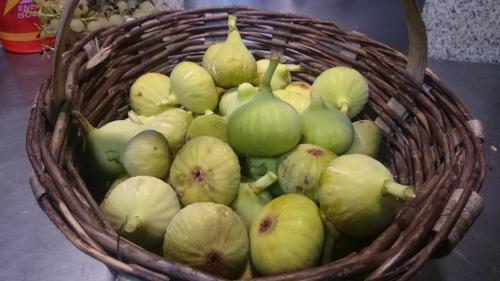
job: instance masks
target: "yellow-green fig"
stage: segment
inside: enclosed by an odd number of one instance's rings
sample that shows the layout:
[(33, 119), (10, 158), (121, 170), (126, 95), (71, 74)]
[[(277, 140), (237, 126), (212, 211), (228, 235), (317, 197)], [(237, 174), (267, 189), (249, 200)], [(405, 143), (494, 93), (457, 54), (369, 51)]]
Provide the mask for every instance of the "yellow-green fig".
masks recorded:
[[(275, 72), (272, 77), (271, 83), (271, 87), (273, 91), (281, 89), (284, 89), (287, 85), (291, 83), (291, 72), (297, 72), (301, 70), (300, 65), (290, 64), (283, 64), (279, 63), (277, 67)], [(262, 78), (265, 72), (269, 65), (270, 61), (269, 59), (261, 59), (256, 62), (257, 68), (256, 76), (253, 84), (258, 87), (261, 83)]]
[(185, 144), (186, 140), (186, 136), (187, 130), (189, 126), (193, 119), (191, 113), (179, 108), (174, 108), (176, 109), (171, 109), (159, 114), (144, 124), (143, 128), (157, 131), (164, 135), (168, 142), (172, 152), (174, 154)]
[(375, 158), (377, 155), (383, 138), (381, 129), (371, 120), (360, 120), (353, 123), (354, 133), (354, 137), (353, 142), (347, 151), (344, 152), (344, 154), (363, 154)]
[(130, 91), (130, 103), (131, 107), (137, 114), (147, 116), (155, 115), (175, 106), (170, 104), (168, 100), (170, 93), (170, 80), (168, 76), (158, 73), (147, 73), (140, 76), (132, 85)]
[(217, 47), (209, 48), (203, 58), (203, 67), (211, 74), (217, 85), (225, 88), (229, 88), (237, 86), (245, 82), (251, 83), (254, 79), (256, 74), (256, 64), (255, 59), (242, 42), (240, 34), (237, 29), (236, 24), (236, 17), (230, 15), (228, 18), (228, 26), (229, 32), (225, 42), (217, 44)]
[(291, 82), (286, 88), (273, 91), (274, 95), (293, 106), (297, 111), (297, 112), (301, 113), (306, 110), (310, 103), (311, 98), (310, 97), (311, 86), (304, 82)]
[(239, 187), (238, 194), (230, 206), (233, 208), (243, 221), (248, 229), (255, 218), (262, 209), (272, 198), (270, 194), (264, 191), (265, 189), (272, 185), (277, 179), (277, 175), (272, 172), (267, 172), (265, 175), (253, 182), (241, 182)]
[(340, 156), (332, 160), (322, 175), (318, 194), (321, 212), (326, 224), (332, 233), (337, 231), (358, 238), (370, 237), (378, 234), (390, 224), (394, 216), (396, 199), (407, 200), (414, 198), (415, 193), (412, 187), (396, 183), (391, 173), (383, 164), (368, 156), (360, 154), (349, 154)]
[(296, 194), (286, 194), (275, 199), (268, 203), (253, 222), (250, 231), (250, 247), (251, 259), (259, 273), (266, 275), (285, 273), (305, 269), (316, 265), (321, 255), (324, 236), (324, 231), (323, 224), (316, 205), (313, 201), (302, 195)]
[(108, 123), (100, 128), (93, 127), (81, 113), (77, 111), (73, 111), (72, 116), (77, 120), (84, 131), (87, 139), (87, 145), (99, 169), (109, 176), (117, 176), (126, 172), (123, 166), (120, 162), (120, 156), (129, 140), (139, 133), (142, 129), (141, 125), (125, 120), (118, 120)]
[(303, 132), (302, 142), (318, 145), (328, 149), (339, 155), (348, 149), (352, 144), (354, 136), (354, 132), (352, 124), (349, 118), (334, 108), (325, 105), (321, 97), (313, 94), (310, 106), (301, 114), (303, 127), (302, 134)]
[(101, 204), (100, 207), (105, 217), (116, 231), (128, 239), (149, 250), (155, 251), (161, 248), (161, 244), (167, 227), (174, 215), (181, 209), (176, 195), (173, 189), (166, 183), (161, 180), (154, 177), (144, 176), (135, 176), (127, 179), (120, 183), (113, 189), (109, 193)]
[(301, 144), (285, 157), (285, 158), (280, 164), (278, 170), (279, 183), (284, 192), (289, 193), (295, 193), (304, 195), (316, 202), (318, 201), (317, 194), (319, 187), (319, 182), (322, 174), (328, 165), (336, 156), (334, 153), (327, 149), (322, 147), (310, 144)]
[(204, 115), (199, 116), (194, 119), (191, 123), (187, 131), (186, 138), (186, 142), (194, 138), (201, 136), (210, 136), (215, 137), (227, 143), (228, 142), (227, 135), (227, 120), (225, 117), (215, 114), (211, 111), (207, 110)]
[(246, 265), (249, 248), (249, 241), (247, 232), (243, 223), (236, 213), (228, 207), (223, 205), (210, 202), (199, 202), (187, 206), (177, 213), (167, 227), (163, 245), (164, 255), (178, 262), (221, 277), (233, 279), (237, 278), (242, 272)]
[(312, 86), (312, 92), (321, 95), (325, 103), (330, 106), (334, 107), (351, 118), (355, 117), (364, 107), (368, 100), (369, 94), (368, 84), (363, 76), (357, 70), (344, 66), (340, 66), (331, 68), (321, 73), (315, 80)]
[(237, 156), (227, 144), (217, 138), (209, 136), (200, 136), (189, 141), (178, 152), (172, 164), (170, 171), (169, 181), (176, 191), (181, 201), (185, 206), (196, 202), (213, 202), (228, 205), (232, 202), (237, 194), (241, 176), (240, 171), (240, 167)]
[(233, 149), (239, 153), (246, 156), (269, 157), (280, 155), (290, 150), (297, 145), (300, 140), (302, 127), (300, 116), (292, 106), (276, 97), (272, 94), (270, 86), (270, 81), (278, 63), (278, 59), (272, 59), (269, 68), (264, 76), (262, 86), (251, 101), (236, 109), (229, 117), (227, 130), (229, 143)]
[(249, 83), (242, 83), (236, 88), (232, 88), (226, 91), (222, 97), (219, 103), (219, 109), (220, 113), (224, 116), (228, 116), (235, 110), (248, 102), (253, 99), (258, 89)]
[(212, 78), (208, 72), (202, 67), (195, 63), (186, 61), (180, 63), (175, 66), (170, 75), (171, 87), (171, 94), (168, 102), (172, 104), (180, 104), (187, 108), (187, 109), (196, 113), (203, 113), (207, 110), (214, 110), (218, 103), (218, 95), (216, 87)]
[(124, 151), (121, 155), (121, 161), (128, 175), (133, 176), (150, 176), (162, 179), (167, 176), (172, 161), (170, 147), (166, 138), (159, 132), (152, 130), (145, 130), (132, 138), (127, 144)]

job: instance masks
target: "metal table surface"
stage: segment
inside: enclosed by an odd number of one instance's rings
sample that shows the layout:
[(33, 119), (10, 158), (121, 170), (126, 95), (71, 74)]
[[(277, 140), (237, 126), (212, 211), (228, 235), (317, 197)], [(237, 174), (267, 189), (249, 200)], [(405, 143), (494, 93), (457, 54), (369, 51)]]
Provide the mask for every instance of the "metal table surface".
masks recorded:
[[(55, 281), (62, 280), (84, 280), (103, 281), (116, 279), (106, 266), (80, 252), (59, 232), (38, 207), (30, 190), (28, 180), (33, 171), (27, 159), (24, 146), (27, 121), (34, 95), (42, 80), (49, 74), (50, 62), (41, 58), (39, 54), (21, 55), (7, 53), (0, 49), (0, 154), (0, 271), (0, 280), (18, 281), (23, 280)], [(475, 117), (484, 122), (486, 139), (485, 147), (488, 169), (482, 192), (486, 207), (482, 214), (455, 250), (446, 258), (430, 261), (414, 280), (492, 280), (500, 280), (500, 225), (498, 221), (500, 206), (497, 201), (500, 196), (498, 167), (500, 163), (498, 155), (491, 147), (500, 144), (500, 89), (500, 64), (481, 64), (431, 60), (428, 65), (462, 101)], [(324, 1), (237, 1), (269, 9), (290, 11), (335, 21), (348, 29), (354, 29), (369, 35), (402, 51), (406, 49), (406, 29), (403, 16), (397, 3), (386, 1), (377, 1), (387, 5), (367, 5), (360, 1), (333, 1), (334, 5)], [(186, 8), (204, 6), (203, 1), (186, 1)], [(231, 3), (235, 1), (217, 1), (223, 4)]]

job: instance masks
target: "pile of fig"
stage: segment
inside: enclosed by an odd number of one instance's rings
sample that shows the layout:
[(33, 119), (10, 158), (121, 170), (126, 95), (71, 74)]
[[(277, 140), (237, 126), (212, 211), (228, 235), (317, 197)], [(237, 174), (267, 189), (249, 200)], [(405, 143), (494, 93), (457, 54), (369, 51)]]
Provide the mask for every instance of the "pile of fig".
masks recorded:
[(298, 271), (330, 262), (343, 255), (360, 250), (352, 245), (365, 245), (391, 224), (397, 211), (397, 202), (413, 199), (416, 195), (412, 187), (397, 183), (389, 170), (375, 158), (383, 141), (382, 132), (373, 121), (356, 119), (369, 100), (369, 86), (361, 73), (347, 66), (335, 66), (321, 73), (311, 86), (303, 81), (294, 81), (294, 73), (302, 71), (300, 65), (282, 64), (274, 54), (268, 59), (257, 60), (244, 44), (236, 24), (236, 17), (229, 15), (227, 40), (208, 47), (201, 64), (185, 61), (178, 63), (170, 73), (145, 73), (134, 82), (129, 93), (131, 111), (127, 119), (114, 121), (95, 129), (77, 110), (73, 114), (86, 136), (85, 154), (112, 182), (100, 206), (104, 215), (119, 235), (150, 251), (163, 254), (166, 259), (188, 265), (208, 273), (226, 278), (248, 278)]

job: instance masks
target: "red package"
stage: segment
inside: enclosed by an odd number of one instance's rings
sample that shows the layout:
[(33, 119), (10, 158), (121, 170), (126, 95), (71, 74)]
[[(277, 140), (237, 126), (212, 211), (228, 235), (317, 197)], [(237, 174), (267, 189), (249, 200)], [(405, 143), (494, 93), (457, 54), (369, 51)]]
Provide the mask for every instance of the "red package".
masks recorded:
[(38, 26), (39, 22), (39, 18), (25, 11), (36, 11), (36, 7), (32, 0), (0, 0), (0, 42), (4, 48), (10, 51), (20, 53), (33, 53), (40, 52), (42, 48), (40, 39), (38, 37), (40, 32)]

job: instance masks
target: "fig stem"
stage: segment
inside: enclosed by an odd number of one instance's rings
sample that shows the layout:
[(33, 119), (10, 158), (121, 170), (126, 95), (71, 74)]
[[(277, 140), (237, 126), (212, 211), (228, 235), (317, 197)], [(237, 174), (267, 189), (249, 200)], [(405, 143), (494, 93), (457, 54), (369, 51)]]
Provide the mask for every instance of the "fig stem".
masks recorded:
[(340, 104), (340, 111), (346, 115), (348, 115), (349, 110), (351, 105), (350, 104), (349, 102), (345, 101), (341, 101)]
[(123, 227), (123, 230), (128, 233), (132, 233), (142, 226), (143, 222), (141, 220), (138, 216), (135, 216), (131, 218), (127, 217)]
[(131, 110), (129, 110), (127, 116), (128, 114), (129, 119), (134, 123), (141, 125), (145, 124), (140, 120), (138, 116), (139, 116), (135, 111)]
[(405, 185), (400, 184), (391, 179), (386, 179), (383, 184), (382, 189), (382, 195), (385, 196), (393, 196), (402, 200), (406, 201), (412, 199), (416, 197), (416, 194), (413, 188), (413, 187)]
[(261, 87), (264, 91), (262, 92), (266, 92), (273, 97), (272, 92), (271, 83), (272, 77), (279, 63), (279, 57), (273, 54), (273, 55), (270, 60), (270, 62), (266, 71), (261, 81)]
[(297, 72), (301, 71), (301, 66), (296, 64), (286, 64), (286, 69), (290, 72)]
[(86, 135), (87, 135), (92, 131), (96, 129), (96, 128), (92, 126), (84, 116), (79, 111), (73, 110), (72, 113), (73, 118), (75, 118), (78, 122), (84, 131)]
[(178, 100), (176, 96), (172, 94), (166, 98), (162, 99), (157, 102), (156, 103), (157, 106), (171, 105), (175, 105), (178, 104)]
[(237, 18), (236, 16), (229, 15), (228, 18), (228, 28), (229, 32), (231, 32), (237, 30), (236, 22)]
[(270, 186), (277, 180), (277, 176), (275, 173), (271, 172), (267, 172), (266, 174), (255, 181), (249, 184), (249, 187), (253, 192), (256, 196), (260, 195), (264, 190)]

